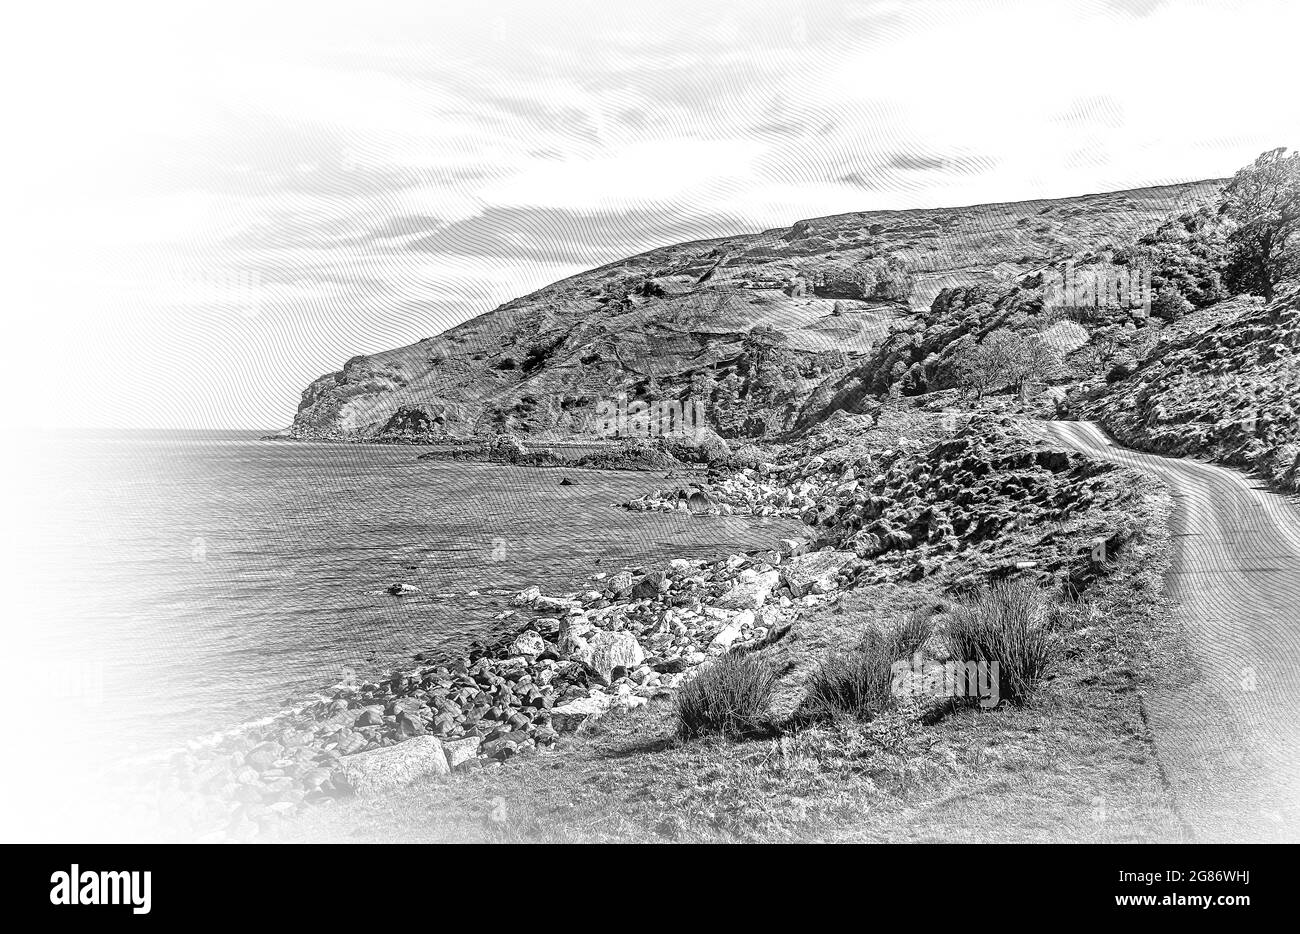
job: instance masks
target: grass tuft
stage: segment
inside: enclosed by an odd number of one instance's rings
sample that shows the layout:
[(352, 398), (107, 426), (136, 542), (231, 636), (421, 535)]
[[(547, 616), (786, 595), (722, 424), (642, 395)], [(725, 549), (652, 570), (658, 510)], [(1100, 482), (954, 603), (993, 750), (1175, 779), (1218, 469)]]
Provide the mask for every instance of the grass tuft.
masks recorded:
[[(1039, 586), (1027, 580), (997, 582), (973, 595), (958, 601), (948, 613), (947, 632), (948, 647), (953, 658), (963, 662), (997, 663), (999, 668), (999, 689), (1001, 698), (1015, 705), (1023, 705), (1031, 699), (1039, 682), (1056, 661), (1057, 645), (1052, 637), (1048, 618), (1051, 601)], [(966, 697), (976, 697), (978, 692), (975, 685), (967, 685)]]
[(911, 656), (930, 637), (932, 622), (929, 612), (913, 612), (893, 628), (884, 632), (870, 629), (857, 646), (846, 652), (830, 652), (810, 679), (804, 708), (815, 717), (834, 719), (848, 717), (868, 721), (892, 706), (893, 663)]
[(755, 653), (726, 653), (702, 668), (697, 675), (678, 692), (676, 699), (676, 716), (679, 736), (687, 739), (716, 733), (734, 739), (771, 732), (770, 712), (778, 673), (766, 659)]

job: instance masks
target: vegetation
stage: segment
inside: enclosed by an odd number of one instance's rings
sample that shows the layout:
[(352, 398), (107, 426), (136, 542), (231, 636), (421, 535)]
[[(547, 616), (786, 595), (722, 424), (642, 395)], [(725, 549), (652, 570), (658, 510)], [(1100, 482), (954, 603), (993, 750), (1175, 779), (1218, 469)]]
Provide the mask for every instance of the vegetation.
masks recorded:
[(770, 714), (778, 674), (766, 659), (755, 653), (726, 653), (702, 668), (696, 676), (678, 692), (676, 699), (676, 714), (679, 735), (686, 739), (714, 733), (734, 739), (762, 734), (771, 731)]
[[(961, 663), (997, 663), (1000, 698), (1016, 705), (1023, 705), (1031, 699), (1039, 682), (1055, 662), (1056, 653), (1053, 638), (1045, 621), (1048, 608), (1047, 596), (1036, 584), (1023, 580), (997, 582), (958, 602), (949, 613), (947, 623), (947, 638), (950, 655)], [(970, 699), (979, 695), (979, 684), (966, 684), (964, 694)]]
[(1261, 295), (1271, 301), (1279, 283), (1296, 275), (1300, 267), (1300, 240), (1294, 237), (1300, 227), (1300, 151), (1286, 155), (1287, 149), (1283, 147), (1261, 154), (1252, 165), (1239, 170), (1226, 190), (1222, 212), (1238, 224), (1229, 237), (1231, 256), (1228, 269), (1229, 285), (1237, 292)]
[(932, 625), (929, 613), (913, 612), (888, 632), (870, 628), (858, 645), (846, 651), (830, 651), (810, 680), (804, 708), (812, 715), (832, 719), (846, 717), (869, 721), (893, 705), (892, 683), (894, 662), (910, 657), (930, 636)]

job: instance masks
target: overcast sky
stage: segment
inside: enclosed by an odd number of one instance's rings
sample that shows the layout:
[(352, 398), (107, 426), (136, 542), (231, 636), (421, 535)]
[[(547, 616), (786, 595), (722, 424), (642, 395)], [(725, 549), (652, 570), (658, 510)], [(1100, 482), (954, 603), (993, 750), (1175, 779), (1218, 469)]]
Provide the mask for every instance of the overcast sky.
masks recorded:
[(898, 0), (844, 2), (597, 2), (387, 3), (170, 2), (27, 6), (7, 14), (4, 60), (10, 130), (4, 177), (9, 182), (10, 382), (27, 390), (5, 410), (12, 424), (117, 427), (281, 427), (289, 423), (304, 385), (353, 356), (413, 342), (563, 276), (660, 244), (787, 225), (799, 218), (857, 210), (965, 204), (1074, 194), (1227, 175), (1268, 147), (1300, 144), (1295, 52), (1297, 2), (966, 2)]

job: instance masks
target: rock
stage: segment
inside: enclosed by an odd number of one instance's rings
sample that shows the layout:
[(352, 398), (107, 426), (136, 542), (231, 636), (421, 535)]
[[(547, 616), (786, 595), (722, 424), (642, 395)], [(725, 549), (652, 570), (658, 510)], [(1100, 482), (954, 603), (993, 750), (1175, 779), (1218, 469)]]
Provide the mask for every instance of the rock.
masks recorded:
[(393, 583), (387, 590), (388, 593), (394, 595), (406, 595), (422, 592), (419, 588), (403, 582)]
[(542, 654), (546, 649), (546, 642), (536, 631), (526, 630), (515, 639), (509, 650), (512, 655), (535, 656)]
[(536, 601), (541, 595), (540, 587), (535, 586), (531, 586), (517, 593), (512, 602), (517, 606), (523, 606), (530, 605)]
[(616, 699), (611, 695), (597, 694), (578, 699), (552, 709), (552, 724), (554, 729), (561, 733), (574, 732), (589, 719), (593, 721), (605, 713)]
[(782, 579), (796, 598), (812, 593), (825, 593), (836, 588), (835, 578), (845, 566), (856, 559), (856, 555), (849, 552), (827, 551), (798, 556), (782, 567), (780, 574)]
[(357, 727), (374, 726), (378, 726), (383, 724), (383, 713), (382, 708), (375, 706), (370, 707), (366, 707), (356, 719), (353, 725)]
[(779, 553), (783, 556), (797, 556), (805, 553), (808, 547), (806, 542), (794, 539), (781, 539), (778, 544)]
[(450, 769), (454, 769), (477, 756), (482, 740), (476, 736), (471, 736), (460, 739), (443, 742), (443, 749)]
[(740, 613), (726, 624), (710, 642), (710, 648), (725, 651), (739, 638), (743, 635), (746, 629), (751, 629), (755, 625), (756, 617), (752, 611), (747, 610)]
[(648, 572), (631, 589), (631, 597), (635, 600), (651, 599), (659, 594), (664, 577), (661, 572)]
[(358, 754), (342, 760), (343, 775), (348, 785), (360, 796), (373, 796), (404, 785), (427, 775), (445, 775), (451, 771), (442, 743), (438, 738), (425, 735), (392, 746)]
[(574, 485), (574, 483), (571, 479), (567, 478), (563, 478), (560, 482), (560, 486), (567, 486)]
[(609, 589), (613, 591), (616, 596), (621, 597), (627, 597), (631, 593), (634, 583), (633, 575), (627, 571), (622, 571), (609, 578), (607, 582)]
[(627, 631), (615, 632), (603, 630), (595, 630), (586, 642), (586, 646), (577, 653), (580, 658), (608, 682), (615, 668), (622, 667), (630, 670), (638, 666), (646, 656), (637, 638)]
[(774, 570), (760, 572), (755, 569), (749, 568), (739, 572), (733, 582), (731, 588), (717, 603), (718, 607), (729, 609), (759, 609), (781, 580), (781, 572)]

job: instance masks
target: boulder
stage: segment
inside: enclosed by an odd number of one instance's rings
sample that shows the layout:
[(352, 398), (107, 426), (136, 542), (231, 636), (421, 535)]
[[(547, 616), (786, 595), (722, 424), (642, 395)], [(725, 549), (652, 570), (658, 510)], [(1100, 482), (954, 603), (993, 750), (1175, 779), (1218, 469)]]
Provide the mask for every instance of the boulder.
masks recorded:
[(798, 556), (783, 566), (780, 572), (782, 579), (796, 598), (812, 593), (826, 593), (837, 588), (836, 577), (848, 564), (856, 559), (855, 553), (835, 551), (825, 551)]
[(630, 670), (640, 665), (645, 657), (645, 653), (637, 638), (627, 631), (613, 632), (602, 630), (594, 630), (586, 639), (586, 645), (577, 652), (578, 657), (598, 673), (606, 681), (610, 681), (613, 670), (620, 667)]
[(546, 650), (546, 643), (540, 634), (532, 630), (526, 630), (515, 639), (509, 650), (512, 655), (533, 656), (539, 655)]
[(430, 775), (445, 775), (451, 771), (442, 743), (438, 738), (426, 735), (414, 738), (397, 744), (344, 758), (341, 762), (344, 777), (347, 783), (358, 796), (373, 796), (408, 784), (418, 778)]
[(631, 592), (633, 587), (634, 581), (632, 574), (627, 571), (621, 571), (608, 579), (608, 587), (617, 597), (627, 597)]
[(775, 570), (761, 572), (751, 568), (739, 572), (732, 584), (731, 588), (717, 603), (718, 607), (729, 609), (757, 609), (761, 607), (773, 590), (780, 583), (781, 573)]

